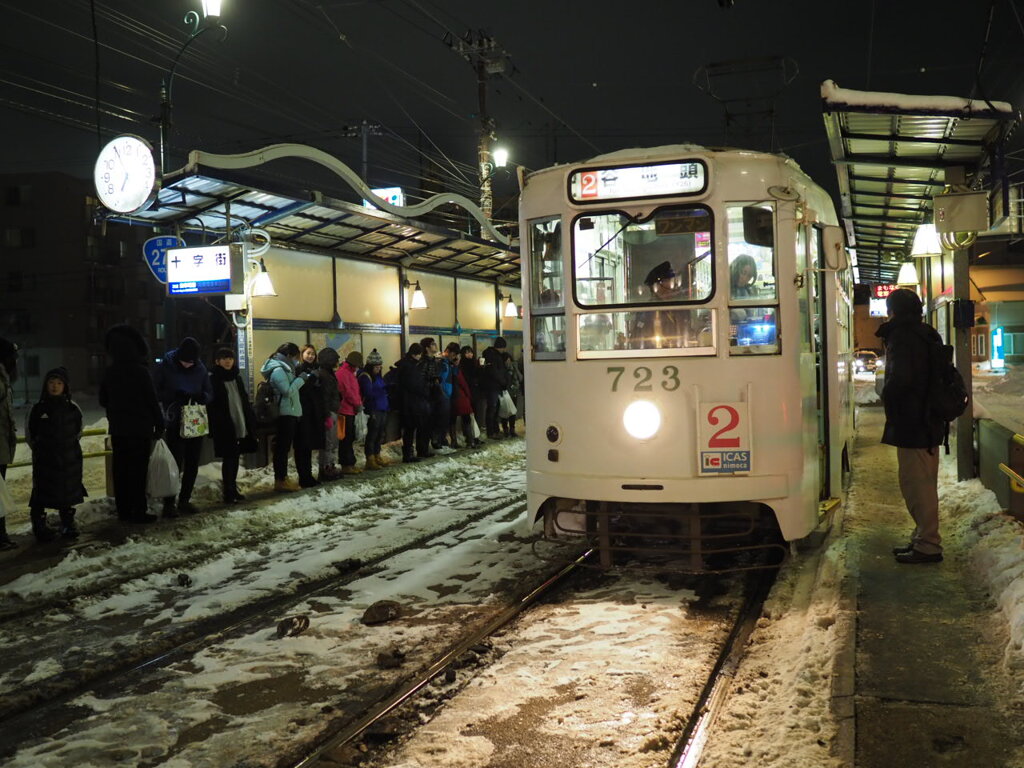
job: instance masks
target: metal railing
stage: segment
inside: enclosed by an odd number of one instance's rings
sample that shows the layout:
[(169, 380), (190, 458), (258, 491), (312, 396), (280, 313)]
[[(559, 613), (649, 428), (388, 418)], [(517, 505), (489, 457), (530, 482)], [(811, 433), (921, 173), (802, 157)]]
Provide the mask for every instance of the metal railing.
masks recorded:
[[(107, 437), (108, 433), (106, 429), (102, 428), (96, 428), (92, 429), (86, 429), (82, 431), (81, 437), (85, 437), (100, 436)], [(108, 448), (101, 451), (97, 451), (83, 452), (83, 459), (106, 457), (111, 455), (112, 451)], [(33, 465), (31, 459), (24, 461), (13, 462), (7, 465), (10, 468), (24, 467)], [(16, 442), (22, 444), (26, 443), (25, 437), (18, 435)]]

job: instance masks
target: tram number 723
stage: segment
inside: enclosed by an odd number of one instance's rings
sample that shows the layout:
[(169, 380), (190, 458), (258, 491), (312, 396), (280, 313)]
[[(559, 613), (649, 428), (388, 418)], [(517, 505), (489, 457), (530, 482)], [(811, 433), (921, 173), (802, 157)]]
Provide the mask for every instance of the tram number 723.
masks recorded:
[[(632, 376), (634, 380), (632, 390), (638, 392), (653, 391), (654, 387), (653, 380), (655, 375), (651, 368), (642, 366), (632, 369)], [(658, 382), (663, 390), (671, 392), (676, 390), (680, 387), (679, 370), (675, 365), (667, 365), (662, 368)], [(625, 366), (608, 366), (607, 373), (613, 375), (611, 386), (611, 392), (619, 391), (620, 382), (626, 370)], [(622, 384), (624, 390), (630, 385), (628, 380)]]

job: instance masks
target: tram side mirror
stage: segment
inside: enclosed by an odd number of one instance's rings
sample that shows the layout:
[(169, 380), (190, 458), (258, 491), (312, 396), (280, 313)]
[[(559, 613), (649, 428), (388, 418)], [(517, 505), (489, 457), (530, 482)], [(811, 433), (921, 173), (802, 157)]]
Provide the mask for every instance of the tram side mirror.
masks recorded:
[(822, 266), (828, 269), (833, 269), (837, 271), (844, 271), (850, 267), (849, 259), (845, 244), (845, 234), (842, 227), (834, 225), (828, 225), (823, 228), (822, 236), (823, 254), (824, 258)]
[(771, 209), (758, 206), (745, 206), (743, 210), (743, 229), (744, 241), (749, 244), (770, 248), (774, 247), (774, 237), (773, 214)]

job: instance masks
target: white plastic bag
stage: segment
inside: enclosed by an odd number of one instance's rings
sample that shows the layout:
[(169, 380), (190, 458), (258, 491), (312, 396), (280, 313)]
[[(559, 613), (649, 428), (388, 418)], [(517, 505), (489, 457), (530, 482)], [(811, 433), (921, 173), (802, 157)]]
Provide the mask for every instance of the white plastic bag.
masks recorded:
[(499, 396), (498, 409), (498, 417), (501, 419), (507, 419), (517, 415), (516, 407), (508, 391), (504, 389)]
[(150, 456), (147, 474), (147, 494), (153, 498), (163, 498), (176, 496), (180, 489), (180, 477), (178, 467), (174, 457), (164, 440), (160, 439), (155, 442)]
[(0, 475), (0, 518), (5, 518), (7, 513), (15, 511), (15, 503), (13, 497), (8, 488), (4, 478)]
[(366, 436), (368, 424), (368, 416), (364, 409), (354, 416), (354, 441), (364, 440)]
[(473, 438), (479, 440), (481, 435), (481, 431), (477, 421), (476, 420), (474, 415), (470, 414), (470, 424)]

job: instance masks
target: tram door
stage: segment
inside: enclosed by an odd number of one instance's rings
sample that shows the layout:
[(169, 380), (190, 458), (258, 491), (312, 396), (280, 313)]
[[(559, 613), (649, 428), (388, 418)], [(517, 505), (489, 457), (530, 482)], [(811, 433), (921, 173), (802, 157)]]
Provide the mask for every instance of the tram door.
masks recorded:
[(822, 248), (822, 229), (815, 227), (808, 232), (808, 246), (810, 299), (811, 341), (815, 364), (815, 377), (817, 393), (818, 468), (820, 481), (820, 500), (831, 498), (831, 440), (829, 376), (830, 370), (829, 360), (832, 352), (829, 348), (829, 334), (826, 326), (828, 309), (826, 280), (831, 274), (820, 269)]

